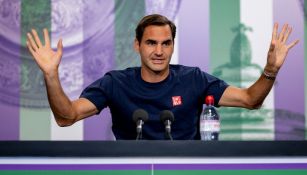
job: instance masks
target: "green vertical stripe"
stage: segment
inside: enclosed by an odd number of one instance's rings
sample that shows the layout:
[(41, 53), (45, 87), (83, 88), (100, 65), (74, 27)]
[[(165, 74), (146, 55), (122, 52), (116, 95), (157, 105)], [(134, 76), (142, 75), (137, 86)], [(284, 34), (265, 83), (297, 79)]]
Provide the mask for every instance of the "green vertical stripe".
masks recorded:
[(230, 62), (230, 50), (232, 42), (235, 38), (235, 34), (232, 30), (232, 28), (237, 27), (240, 22), (240, 0), (211, 0), (210, 3), (210, 52), (211, 56), (210, 65), (210, 72), (213, 72), (214, 69), (222, 65)]
[[(26, 47), (21, 48), (21, 88), (20, 102), (22, 106), (20, 112), (20, 140), (50, 140), (50, 109), (47, 107), (48, 105), (45, 87), (43, 78), (42, 73), (30, 55)], [(21, 0), (21, 38), (22, 46), (26, 45), (26, 35), (33, 28), (37, 30), (42, 40), (42, 30), (43, 28), (47, 28), (50, 32), (51, 26), (51, 2), (48, 0)]]
[(133, 48), (133, 44), (135, 36), (135, 28), (140, 20), (145, 14), (145, 4), (144, 0), (131, 0), (127, 1), (117, 0), (115, 2), (115, 33), (116, 59), (115, 63), (116, 65), (116, 69), (122, 69), (133, 66), (139, 66), (140, 62), (139, 55), (135, 52)]
[[(240, 86), (241, 80), (241, 71), (238, 64), (231, 61), (232, 55), (240, 55), (240, 47), (241, 43), (234, 43), (236, 35), (237, 37), (237, 32), (233, 32), (234, 28), (238, 27), (240, 23), (240, 0), (211, 0), (210, 3), (210, 52), (210, 72), (214, 75), (224, 80), (231, 85)], [(221, 129), (220, 140), (241, 140), (242, 126), (241, 117), (242, 109), (236, 108), (220, 108), (219, 112), (221, 116)]]

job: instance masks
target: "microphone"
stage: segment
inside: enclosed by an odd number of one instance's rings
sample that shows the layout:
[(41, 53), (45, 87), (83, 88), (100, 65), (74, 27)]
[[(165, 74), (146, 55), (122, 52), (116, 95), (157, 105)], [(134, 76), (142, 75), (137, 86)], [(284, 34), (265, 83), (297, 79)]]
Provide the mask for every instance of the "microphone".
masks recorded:
[(165, 126), (166, 138), (167, 136), (170, 140), (174, 140), (173, 139), (171, 135), (171, 125), (174, 120), (174, 116), (172, 112), (169, 110), (163, 110), (160, 114), (160, 119), (163, 123)]
[(136, 122), (136, 129), (137, 135), (136, 140), (142, 139), (142, 126), (148, 119), (148, 114), (145, 110), (141, 109), (138, 109), (134, 111), (133, 116), (133, 121)]

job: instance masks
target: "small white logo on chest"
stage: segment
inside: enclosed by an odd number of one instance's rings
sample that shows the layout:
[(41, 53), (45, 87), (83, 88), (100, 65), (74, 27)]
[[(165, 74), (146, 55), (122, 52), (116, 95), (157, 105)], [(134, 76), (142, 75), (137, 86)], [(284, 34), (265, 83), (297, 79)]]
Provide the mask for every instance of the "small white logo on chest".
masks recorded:
[(182, 100), (181, 96), (173, 96), (172, 98), (173, 106), (183, 105), (182, 104)]

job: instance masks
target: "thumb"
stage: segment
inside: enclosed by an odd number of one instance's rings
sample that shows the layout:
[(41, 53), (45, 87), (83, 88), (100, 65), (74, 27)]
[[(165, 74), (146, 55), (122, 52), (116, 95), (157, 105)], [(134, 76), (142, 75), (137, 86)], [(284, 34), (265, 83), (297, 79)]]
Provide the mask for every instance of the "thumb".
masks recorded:
[(62, 39), (60, 39), (57, 44), (57, 53), (56, 53), (60, 58), (62, 56), (63, 52), (63, 48)]

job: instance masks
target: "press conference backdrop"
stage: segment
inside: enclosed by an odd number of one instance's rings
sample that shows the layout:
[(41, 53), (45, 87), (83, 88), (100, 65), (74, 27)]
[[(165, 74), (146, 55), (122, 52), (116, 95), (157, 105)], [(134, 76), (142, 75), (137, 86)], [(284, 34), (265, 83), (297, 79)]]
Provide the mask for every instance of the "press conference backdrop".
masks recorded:
[(64, 48), (64, 54), (59, 70), (59, 76), (65, 92), (72, 99), (77, 99), (84, 88), (92, 82), (104, 75), (107, 71), (115, 69), (124, 69), (131, 66), (140, 66), (139, 56), (133, 51), (134, 30), (137, 23), (144, 15), (155, 13), (162, 14), (175, 21), (178, 31), (175, 41), (175, 50), (171, 63), (192, 66), (197, 66), (235, 86), (248, 87), (259, 77), (266, 62), (268, 49), (274, 22), (279, 22), (280, 26), (286, 22), (293, 26), (293, 32), (289, 40), (299, 39), (300, 43), (291, 50), (272, 90), (263, 105), (262, 109), (252, 111), (236, 108), (218, 108), (221, 116), (221, 140), (306, 140), (306, 109), (307, 73), (306, 69), (307, 61), (304, 55), (304, 34), (306, 21), (305, 16), (304, 0), (149, 0), (20, 0), (0, 0), (0, 141), (13, 140), (114, 140), (111, 128), (111, 117), (108, 109), (103, 110), (99, 115), (86, 119), (66, 128), (58, 127), (55, 122), (47, 100), (44, 82), (41, 71), (29, 54), (26, 48), (26, 33), (33, 28), (37, 29), (42, 37), (42, 29), (47, 27), (51, 34), (52, 47), (56, 48), (57, 41), (62, 37)]

